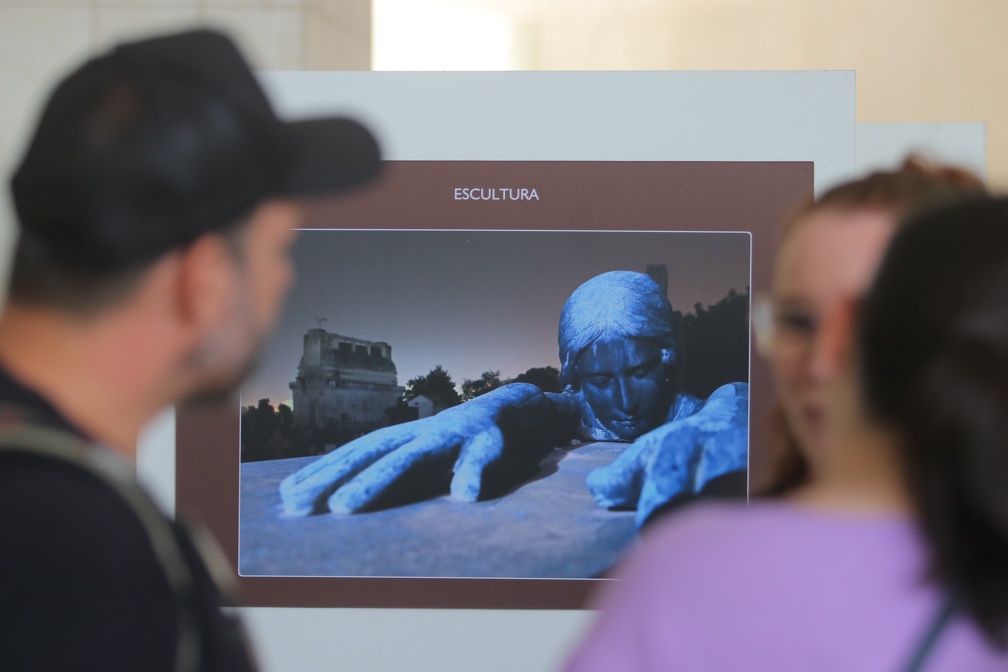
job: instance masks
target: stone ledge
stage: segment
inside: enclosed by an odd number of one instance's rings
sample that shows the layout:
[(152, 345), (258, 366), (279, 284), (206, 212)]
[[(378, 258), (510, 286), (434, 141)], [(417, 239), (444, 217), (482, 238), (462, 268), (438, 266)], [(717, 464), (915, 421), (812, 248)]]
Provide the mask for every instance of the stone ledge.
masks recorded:
[(501, 498), (475, 503), (462, 503), (445, 496), (391, 509), (351, 515), (328, 514), (294, 519), (283, 514), (277, 486), (283, 478), (316, 458), (300, 458), (243, 464), (241, 468), (240, 529), (240, 573), (244, 576), (363, 576), (501, 578), (587, 578), (599, 576), (614, 564), (637, 538), (633, 511), (607, 511), (596, 506), (584, 482), (591, 469), (610, 463), (627, 445), (601, 442), (555, 451), (542, 462), (539, 474)]

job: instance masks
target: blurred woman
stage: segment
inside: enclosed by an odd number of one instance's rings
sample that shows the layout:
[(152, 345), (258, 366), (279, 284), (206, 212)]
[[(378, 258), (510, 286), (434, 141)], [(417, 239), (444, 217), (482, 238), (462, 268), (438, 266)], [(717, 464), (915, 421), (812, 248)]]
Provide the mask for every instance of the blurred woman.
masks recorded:
[[(1008, 204), (1005, 200), (987, 200), (924, 214), (898, 233), (858, 321), (857, 299), (864, 284), (854, 282), (810, 308), (804, 364), (820, 377), (814, 398), (797, 384), (798, 403), (784, 399), (782, 405), (805, 413), (793, 434), (805, 475), (778, 500), (755, 501), (748, 508), (727, 504), (700, 505), (657, 524), (619, 572), (620, 579), (602, 598), (602, 613), (568, 667), (571, 672), (602, 670), (918, 670), (1008, 670), (1008, 487)], [(801, 227), (815, 224), (810, 218), (797, 220), (785, 241), (779, 263), (788, 264), (788, 246), (800, 241)], [(885, 226), (862, 222), (884, 245)], [(774, 298), (784, 298), (777, 273)], [(775, 322), (787, 326), (781, 306)]]
[(835, 187), (816, 200), (801, 205), (785, 223), (774, 270), (772, 295), (756, 299), (752, 315), (759, 349), (771, 366), (778, 398), (770, 419), (770, 439), (767, 460), (755, 460), (754, 491), (760, 494), (781, 494), (808, 481), (810, 469), (802, 446), (811, 446), (819, 441), (828, 411), (823, 400), (823, 390), (835, 374), (824, 360), (813, 355), (821, 315), (837, 298), (861, 295), (871, 281), (882, 254), (898, 224), (910, 214), (955, 199), (984, 193), (984, 185), (975, 175), (958, 168), (928, 163), (910, 156), (897, 171), (881, 171)]

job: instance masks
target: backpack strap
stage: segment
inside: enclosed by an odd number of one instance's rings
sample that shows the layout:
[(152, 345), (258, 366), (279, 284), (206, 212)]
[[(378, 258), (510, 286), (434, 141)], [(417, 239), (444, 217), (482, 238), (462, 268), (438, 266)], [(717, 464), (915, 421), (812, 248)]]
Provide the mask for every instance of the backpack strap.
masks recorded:
[(945, 597), (926, 628), (917, 642), (911, 656), (905, 666), (901, 668), (901, 672), (918, 672), (923, 669), (930, 656), (937, 641), (951, 620), (957, 610), (957, 601), (954, 596), (949, 595)]
[(90, 443), (71, 433), (29, 422), (30, 411), (8, 404), (0, 404), (0, 455), (27, 455), (44, 458), (75, 467), (102, 482), (124, 502), (137, 518), (176, 599), (178, 610), (175, 664), (175, 672), (194, 672), (199, 669), (202, 648), (201, 635), (201, 617), (193, 576), (180, 547), (174, 528), (150, 497), (138, 484), (134, 473), (117, 457), (105, 449)]

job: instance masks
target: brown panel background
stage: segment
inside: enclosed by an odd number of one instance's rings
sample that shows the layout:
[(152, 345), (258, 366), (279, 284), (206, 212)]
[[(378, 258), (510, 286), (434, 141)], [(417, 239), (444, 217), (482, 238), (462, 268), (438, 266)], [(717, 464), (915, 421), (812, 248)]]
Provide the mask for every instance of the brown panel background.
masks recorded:
[[(559, 230), (750, 231), (752, 235), (752, 294), (768, 290), (780, 221), (790, 209), (813, 193), (813, 165), (808, 162), (389, 162), (381, 181), (340, 199), (316, 201), (309, 206), (304, 228), (329, 229), (546, 229)], [(581, 609), (599, 580), (299, 577), (239, 577), (242, 606)], [(183, 408), (177, 413), (176, 498), (178, 514), (204, 523), (217, 535), (237, 572), (238, 557), (239, 405), (237, 400), (225, 409)], [(765, 459), (765, 419), (773, 396), (766, 364), (753, 353), (751, 357), (750, 470), (758, 470)], [(454, 194), (459, 187), (536, 188), (539, 201), (455, 201)]]

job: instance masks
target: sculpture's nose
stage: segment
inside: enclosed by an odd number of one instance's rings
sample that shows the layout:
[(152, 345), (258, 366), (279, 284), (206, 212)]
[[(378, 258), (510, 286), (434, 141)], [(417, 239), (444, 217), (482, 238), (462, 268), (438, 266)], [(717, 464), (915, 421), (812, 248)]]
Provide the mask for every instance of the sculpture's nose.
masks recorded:
[(615, 400), (617, 408), (622, 412), (628, 415), (633, 415), (637, 409), (637, 398), (632, 383), (627, 379), (619, 376), (616, 380)]

